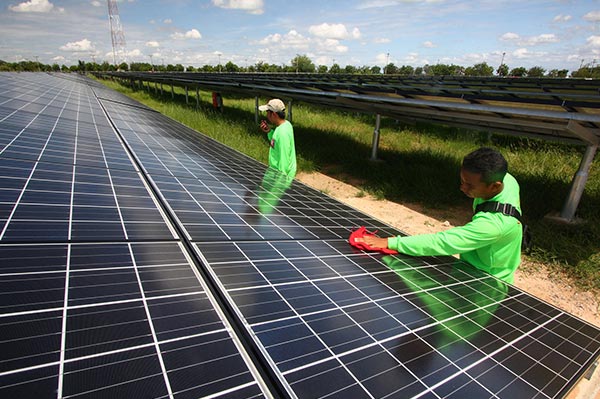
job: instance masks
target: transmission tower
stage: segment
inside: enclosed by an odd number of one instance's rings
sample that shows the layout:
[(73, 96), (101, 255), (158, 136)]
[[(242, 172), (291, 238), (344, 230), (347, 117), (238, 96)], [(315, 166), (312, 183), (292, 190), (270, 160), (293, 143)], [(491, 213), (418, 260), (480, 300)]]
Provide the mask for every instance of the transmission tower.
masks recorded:
[(113, 55), (113, 62), (116, 67), (117, 65), (117, 56), (123, 56), (123, 62), (126, 62), (125, 57), (125, 39), (122, 26), (120, 20), (118, 8), (116, 0), (107, 0), (108, 4), (109, 21), (110, 25), (112, 43)]

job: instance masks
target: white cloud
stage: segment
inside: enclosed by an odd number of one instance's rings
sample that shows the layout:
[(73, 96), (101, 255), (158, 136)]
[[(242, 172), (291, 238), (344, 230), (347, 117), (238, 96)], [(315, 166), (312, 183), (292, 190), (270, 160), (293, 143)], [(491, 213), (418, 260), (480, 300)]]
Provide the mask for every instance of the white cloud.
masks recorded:
[(262, 39), (255, 43), (262, 45), (267, 45), (280, 43), (282, 39), (282, 35), (278, 33), (274, 34), (271, 34)]
[(522, 37), (515, 33), (509, 32), (504, 34), (500, 38), (500, 40), (505, 41), (511, 41), (515, 42), (518, 46), (533, 46), (545, 44), (550, 43), (555, 43), (559, 42), (558, 37), (554, 34), (541, 34), (537, 36), (526, 37)]
[(407, 3), (439, 3), (445, 0), (367, 0), (362, 2), (362, 4), (358, 5), (357, 9), (362, 9), (377, 8), (393, 6), (399, 6), (403, 5)]
[(130, 59), (143, 56), (143, 53), (138, 49), (134, 49), (132, 50), (127, 52), (127, 57)]
[(172, 23), (172, 19), (168, 18), (166, 19), (164, 19), (163, 22), (165, 24), (170, 24)]
[[(20, 3), (17, 5), (13, 5), (9, 6), (9, 10), (16, 12), (21, 12), (26, 13), (31, 12), (44, 13), (48, 13), (52, 11), (56, 7), (52, 3), (47, 0), (31, 0), (24, 2)], [(57, 11), (62, 12), (65, 10), (62, 8), (56, 8)]]
[(213, 5), (221, 8), (230, 9), (237, 9), (241, 10), (246, 11), (251, 14), (259, 15), (264, 13), (263, 6), (264, 8), (264, 4), (263, 0), (212, 0)]
[(560, 40), (553, 34), (542, 34), (537, 36), (526, 38), (518, 41), (518, 44), (522, 46), (533, 46), (548, 43), (555, 43)]
[(512, 32), (507, 32), (500, 37), (500, 40), (505, 41), (510, 41), (517, 40), (521, 37), (517, 34)]
[(591, 36), (586, 39), (586, 41), (587, 45), (591, 47), (600, 47), (600, 36)]
[(531, 54), (526, 48), (519, 48), (512, 53), (513, 56), (518, 59), (525, 58), (532, 55)]
[(555, 22), (566, 22), (572, 19), (572, 16), (570, 15), (566, 15), (560, 14), (556, 16), (555, 16), (553, 20)]
[(56, 56), (51, 59), (54, 61), (64, 61), (65, 59), (65, 57), (61, 56)]
[(60, 47), (60, 50), (64, 51), (75, 52), (82, 52), (95, 50), (91, 42), (87, 39), (82, 39), (82, 40), (75, 42), (70, 42)]
[(430, 41), (426, 41), (422, 43), (423, 47), (430, 48), (438, 47), (435, 44)]
[(303, 49), (307, 50), (309, 47), (309, 40), (294, 30), (292, 30), (282, 37), (282, 42), (285, 46), (289, 46), (296, 49)]
[(332, 51), (338, 53), (344, 53), (348, 52), (349, 48), (345, 45), (341, 45), (338, 40), (334, 39), (326, 39), (324, 40), (319, 40), (316, 42), (317, 46), (318, 49), (322, 51)]
[(159, 43), (156, 41), (149, 41), (145, 43), (145, 46), (148, 47), (156, 48), (159, 47)]
[(178, 32), (173, 33), (170, 37), (177, 40), (194, 39), (200, 39), (202, 36), (199, 31), (195, 29), (192, 29), (184, 33)]
[(379, 44), (383, 44), (392, 42), (391, 41), (391, 40), (387, 38), (376, 38), (374, 41), (374, 43)]
[(583, 16), (583, 19), (592, 22), (599, 22), (600, 20), (600, 11), (591, 11)]
[(313, 35), (318, 37), (336, 39), (359, 39), (361, 36), (360, 30), (355, 27), (350, 33), (344, 24), (334, 24), (322, 23), (324, 24), (309, 26), (309, 32)]
[(558, 41), (558, 37), (553, 33), (543, 33), (543, 34), (536, 36), (528, 38), (524, 43), (527, 45), (535, 46), (539, 44), (552, 43), (557, 43)]
[(305, 52), (311, 51), (316, 56), (324, 56), (324, 53), (331, 57), (331, 53), (340, 54), (349, 52), (349, 47), (341, 44), (339, 40), (330, 38), (312, 38), (306, 37), (294, 30), (290, 30), (289, 32), (283, 35), (278, 33), (271, 34), (258, 41), (252, 42), (250, 44), (266, 46), (258, 51), (264, 54), (273, 53), (289, 52), (289, 50)]

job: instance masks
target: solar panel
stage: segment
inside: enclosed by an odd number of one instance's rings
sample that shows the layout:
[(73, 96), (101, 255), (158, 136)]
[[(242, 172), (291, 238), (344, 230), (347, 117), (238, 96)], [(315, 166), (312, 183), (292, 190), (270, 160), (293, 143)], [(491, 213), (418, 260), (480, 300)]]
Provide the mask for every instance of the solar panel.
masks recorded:
[[(0, 284), (0, 328), (1, 334), (0, 397), (197, 397), (201, 396), (264, 397), (266, 390), (260, 376), (212, 294), (208, 290), (160, 204), (133, 162), (90, 89), (81, 82), (40, 75), (1, 74), (4, 101), (0, 103), (3, 138), (0, 150), (1, 187)], [(13, 104), (11, 96), (32, 99), (28, 104)]]
[(450, 257), (385, 256), (357, 251), (346, 242), (350, 229), (361, 224), (387, 235), (404, 233), (295, 181), (290, 183), (252, 159), (84, 78), (34, 74), (0, 74), (0, 140), (0, 205), (2, 209), (0, 247), (2, 354), (0, 358), (0, 392), (7, 397), (51, 396), (183, 397), (398, 397), (437, 398), (456, 397), (564, 397), (600, 354), (600, 329)]

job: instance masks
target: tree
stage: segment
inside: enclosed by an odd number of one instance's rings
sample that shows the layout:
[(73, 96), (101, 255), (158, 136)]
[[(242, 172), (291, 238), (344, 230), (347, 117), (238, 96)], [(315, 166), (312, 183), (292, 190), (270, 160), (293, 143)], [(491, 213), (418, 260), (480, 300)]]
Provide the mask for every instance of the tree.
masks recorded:
[(555, 78), (566, 78), (568, 74), (568, 70), (566, 69), (559, 70), (557, 69), (553, 69), (548, 72), (546, 76), (548, 77)]
[(462, 67), (453, 64), (449, 65), (445, 64), (437, 64), (429, 67), (428, 74), (436, 76), (455, 76), (461, 74), (458, 72), (462, 72)]
[(465, 75), (468, 76), (477, 76), (482, 77), (493, 76), (494, 69), (485, 62), (481, 63), (479, 63), (465, 69)]
[(509, 71), (509, 67), (505, 64), (503, 62), (498, 68), (496, 72), (498, 76), (505, 77), (508, 75)]
[(228, 72), (239, 72), (239, 67), (231, 61), (228, 61), (226, 65), (225, 66), (225, 70)]
[(341, 69), (339, 65), (336, 63), (334, 63), (330, 68), (328, 73), (337, 74), (341, 73)]
[(414, 75), (420, 76), (423, 75), (423, 67), (416, 67), (414, 71)]
[(372, 74), (381, 74), (381, 68), (378, 66), (374, 66), (370, 68), (371, 75)]
[(527, 71), (526, 68), (522, 67), (515, 67), (517, 68), (513, 68), (509, 73), (510, 76), (517, 77), (524, 77), (527, 75)]
[(539, 66), (534, 66), (528, 70), (527, 75), (529, 77), (543, 77), (546, 71), (545, 69)]
[(397, 74), (398, 72), (398, 68), (392, 63), (388, 63), (384, 68), (384, 74)]
[(346, 67), (344, 69), (344, 73), (349, 74), (355, 74), (357, 72), (357, 68), (351, 65), (346, 65)]
[(317, 73), (323, 74), (327, 73), (328, 69), (329, 68), (325, 65), (319, 65), (317, 69)]
[(301, 55), (297, 54), (296, 57), (291, 60), (291, 65), (293, 69), (298, 72), (314, 73), (316, 69), (315, 65), (307, 55)]
[(409, 76), (414, 74), (415, 73), (415, 69), (412, 66), (408, 65), (403, 65), (398, 69), (398, 73), (401, 75)]

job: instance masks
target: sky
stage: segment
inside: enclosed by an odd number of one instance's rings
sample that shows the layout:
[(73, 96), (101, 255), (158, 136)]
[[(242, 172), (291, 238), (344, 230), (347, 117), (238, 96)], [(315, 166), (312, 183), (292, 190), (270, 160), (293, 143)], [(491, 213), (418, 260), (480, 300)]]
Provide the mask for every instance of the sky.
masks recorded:
[(510, 68), (540, 66), (547, 70), (556, 69), (578, 70), (579, 66), (600, 64), (600, 0), (348, 0), (344, 1), (300, 0), (117, 0), (119, 19), (113, 19), (114, 25), (120, 22), (125, 43), (123, 53), (114, 56), (107, 0), (0, 0), (0, 60), (15, 62), (26, 60), (71, 65), (81, 60), (88, 62), (144, 62), (156, 64), (181, 64), (185, 66), (224, 65), (229, 61), (244, 67), (261, 62), (288, 66), (296, 55), (306, 55), (317, 65), (383, 66), (387, 64), (418, 66), (440, 64), (453, 64), (467, 67), (483, 62), (495, 68), (503, 62)]

